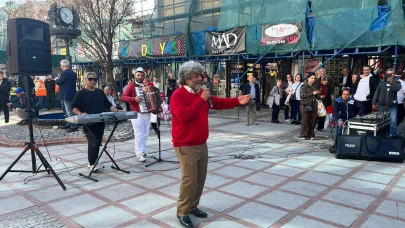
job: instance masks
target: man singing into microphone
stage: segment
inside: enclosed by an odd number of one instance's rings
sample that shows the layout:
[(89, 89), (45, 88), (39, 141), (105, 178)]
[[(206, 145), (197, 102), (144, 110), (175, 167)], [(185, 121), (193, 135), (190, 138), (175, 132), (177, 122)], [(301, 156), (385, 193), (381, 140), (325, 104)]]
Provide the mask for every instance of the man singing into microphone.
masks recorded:
[(251, 95), (240, 96), (236, 98), (219, 98), (210, 95), (209, 89), (201, 89), (201, 73), (204, 71), (200, 63), (189, 61), (182, 64), (179, 69), (179, 80), (182, 87), (175, 91), (171, 98), (171, 105), (173, 132), (172, 140), (175, 151), (180, 163), (182, 175), (182, 182), (180, 188), (180, 192), (177, 204), (177, 216), (182, 226), (187, 227), (193, 227), (189, 214), (203, 218), (207, 218), (207, 213), (197, 208), (203, 189), (207, 173), (208, 153), (207, 143), (208, 135), (208, 110), (210, 106), (208, 99), (212, 99), (214, 105), (214, 109), (230, 109), (249, 102)]

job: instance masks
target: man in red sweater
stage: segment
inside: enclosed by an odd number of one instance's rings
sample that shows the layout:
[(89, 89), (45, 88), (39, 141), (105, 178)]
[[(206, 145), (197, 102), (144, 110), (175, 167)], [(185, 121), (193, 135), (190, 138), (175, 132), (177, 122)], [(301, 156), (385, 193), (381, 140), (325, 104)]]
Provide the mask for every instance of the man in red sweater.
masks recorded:
[(146, 153), (146, 141), (149, 134), (150, 128), (150, 120), (151, 114), (146, 112), (147, 113), (140, 113), (139, 103), (141, 103), (143, 98), (136, 94), (135, 87), (154, 86), (150, 81), (145, 86), (144, 82), (145, 74), (143, 67), (136, 68), (135, 77), (135, 83), (129, 84), (126, 87), (121, 98), (123, 102), (126, 102), (130, 104), (130, 110), (138, 112), (138, 119), (131, 119), (131, 124), (132, 122), (134, 132), (135, 140), (135, 153), (139, 162), (145, 162), (145, 157), (153, 157), (153, 155)]
[(208, 130), (208, 112), (210, 105), (208, 100), (211, 99), (215, 109), (231, 109), (240, 105), (248, 103), (250, 99), (250, 95), (240, 96), (236, 98), (219, 98), (210, 95), (209, 88), (201, 89), (201, 74), (204, 70), (200, 63), (189, 61), (182, 64), (179, 69), (179, 80), (182, 87), (175, 91), (171, 98), (172, 126), (173, 126), (172, 137), (173, 146), (180, 163), (182, 175), (182, 182), (180, 188), (180, 192), (177, 204), (177, 216), (181, 224), (185, 227), (193, 227), (189, 214), (203, 218), (207, 218), (207, 213), (197, 208), (203, 189), (207, 172), (208, 154), (207, 141), (209, 133)]

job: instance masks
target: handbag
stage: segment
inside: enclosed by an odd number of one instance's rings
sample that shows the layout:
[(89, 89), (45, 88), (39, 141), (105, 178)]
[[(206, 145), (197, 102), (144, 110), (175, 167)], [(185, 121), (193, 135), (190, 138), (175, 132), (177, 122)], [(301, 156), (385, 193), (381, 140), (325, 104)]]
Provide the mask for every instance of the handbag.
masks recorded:
[(318, 111), (318, 116), (321, 117), (325, 117), (327, 114), (325, 107), (322, 102), (321, 100), (317, 100), (318, 105), (318, 109), (317, 113)]
[[(296, 89), (295, 89), (290, 99), (290, 101), (298, 100), (296, 98)], [(298, 88), (302, 83), (301, 81), (296, 88)]]
[(267, 106), (268, 104), (270, 108), (272, 108), (274, 101), (274, 96), (272, 96), (270, 95), (267, 100)]
[(311, 112), (312, 110), (312, 106), (310, 105), (304, 105), (303, 109), (305, 113), (306, 112)]

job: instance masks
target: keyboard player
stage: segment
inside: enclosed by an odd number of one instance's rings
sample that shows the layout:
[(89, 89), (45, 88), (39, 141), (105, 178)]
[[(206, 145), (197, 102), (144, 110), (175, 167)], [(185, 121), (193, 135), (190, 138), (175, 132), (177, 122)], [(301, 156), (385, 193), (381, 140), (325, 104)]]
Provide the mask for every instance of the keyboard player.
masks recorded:
[(137, 90), (142, 94), (142, 88), (146, 86), (152, 86), (154, 85), (150, 82), (146, 85), (144, 83), (145, 73), (143, 67), (136, 68), (135, 77), (135, 83), (128, 85), (123, 93), (121, 100), (130, 104), (130, 110), (138, 112), (138, 119), (130, 119), (133, 126), (135, 141), (135, 153), (139, 162), (145, 162), (145, 157), (153, 157), (153, 155), (146, 153), (146, 141), (149, 134), (150, 128), (150, 119), (151, 115), (147, 112), (146, 108), (145, 103), (142, 103), (144, 97), (140, 94), (137, 94)]
[[(103, 112), (107, 109), (113, 112), (117, 112), (120, 111), (110, 103), (102, 90), (95, 87), (97, 83), (98, 79), (94, 72), (86, 72), (85, 75), (85, 87), (76, 94), (72, 103), (72, 107), (74, 115), (98, 114)], [(84, 132), (88, 142), (88, 160), (89, 162), (88, 167), (92, 169), (99, 155), (99, 151), (103, 136), (105, 126), (103, 121), (99, 123), (86, 124), (86, 126), (83, 126), (83, 132)], [(94, 172), (99, 168), (95, 167)]]

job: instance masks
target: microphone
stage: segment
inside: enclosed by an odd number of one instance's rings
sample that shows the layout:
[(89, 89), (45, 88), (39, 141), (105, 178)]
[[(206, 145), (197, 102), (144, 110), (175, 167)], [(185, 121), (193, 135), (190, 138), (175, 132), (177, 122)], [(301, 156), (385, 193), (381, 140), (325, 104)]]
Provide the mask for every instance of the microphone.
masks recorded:
[[(210, 96), (208, 99), (209, 105), (210, 103), (210, 108), (214, 108), (214, 104)], [(205, 85), (202, 85), (203, 90), (204, 89), (209, 88)]]

